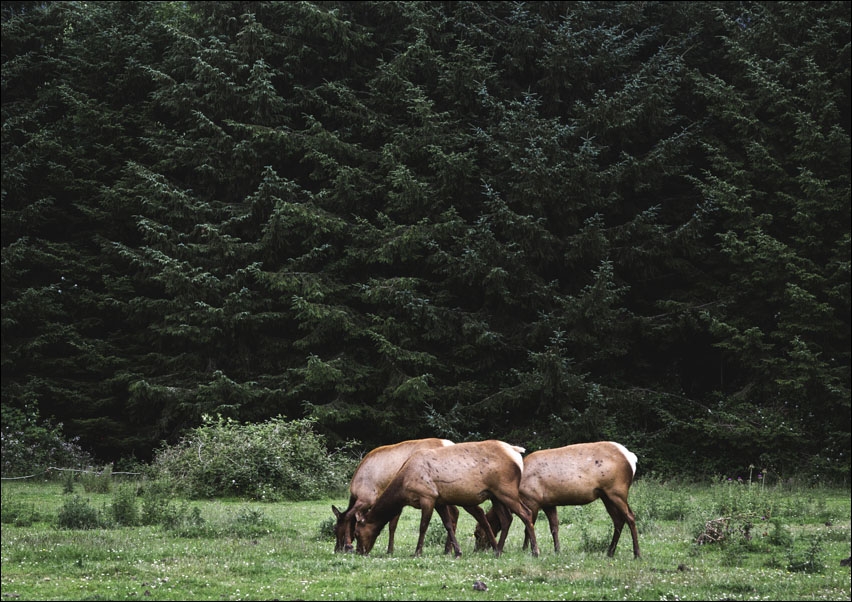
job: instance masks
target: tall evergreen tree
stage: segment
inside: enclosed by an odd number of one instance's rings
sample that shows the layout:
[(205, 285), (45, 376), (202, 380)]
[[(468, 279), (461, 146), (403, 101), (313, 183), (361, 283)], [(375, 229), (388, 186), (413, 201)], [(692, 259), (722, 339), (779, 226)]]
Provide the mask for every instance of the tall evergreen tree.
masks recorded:
[(457, 439), (498, 436), (536, 447), (600, 438), (620, 439), (641, 454), (650, 470), (674, 470), (685, 453), (706, 473), (748, 460), (786, 469), (816, 457), (815, 470), (849, 470), (849, 3), (615, 3), (377, 2), (9, 3), (3, 7), (3, 323), (3, 405), (36, 406), (101, 454), (148, 456), (161, 439), (173, 440), (210, 413), (252, 422), (277, 415), (316, 417), (332, 442), (353, 436), (368, 445), (435, 433)]

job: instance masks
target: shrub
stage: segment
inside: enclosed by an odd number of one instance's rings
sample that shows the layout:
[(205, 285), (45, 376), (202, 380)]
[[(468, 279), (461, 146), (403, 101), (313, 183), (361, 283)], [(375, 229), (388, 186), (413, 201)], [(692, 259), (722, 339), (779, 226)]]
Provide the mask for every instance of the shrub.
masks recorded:
[(822, 535), (816, 534), (809, 539), (807, 548), (803, 553), (798, 554), (791, 550), (788, 556), (788, 561), (787, 570), (791, 572), (820, 573), (825, 570), (826, 564), (823, 559), (824, 548)]
[(773, 526), (772, 532), (768, 534), (768, 541), (772, 546), (784, 548), (792, 548), (793, 544), (793, 538), (789, 531), (780, 519), (775, 518), (771, 521)]
[(62, 476), (63, 488), (63, 494), (70, 494), (74, 493), (74, 481), (75, 477), (73, 472), (67, 472)]
[(233, 537), (241, 537), (245, 538), (258, 537), (272, 533), (278, 530), (278, 526), (276, 522), (266, 516), (262, 510), (244, 508), (239, 510), (236, 516), (230, 517), (224, 528), (224, 532)]
[(5, 489), (2, 495), (2, 513), (0, 513), (0, 523), (7, 524), (11, 524), (20, 527), (27, 527), (40, 520), (40, 516), (33, 505), (29, 504), (25, 504), (11, 496), (6, 494)]
[(142, 525), (153, 525), (164, 524), (169, 516), (174, 514), (173, 502), (171, 498), (172, 484), (161, 480), (144, 481), (141, 490), (141, 510), (139, 520)]
[(95, 508), (90, 505), (88, 501), (76, 495), (72, 498), (68, 498), (60, 509), (57, 519), (57, 526), (62, 529), (94, 529), (104, 525), (100, 512)]
[(589, 517), (593, 511), (589, 505), (571, 507), (569, 511), (564, 513), (570, 524), (576, 525), (579, 542), (579, 546), (582, 551), (588, 553), (598, 553), (607, 551), (610, 543), (612, 534), (609, 528), (599, 528), (592, 525)]
[(316, 539), (320, 541), (335, 541), (335, 536), (334, 527), (336, 523), (336, 519), (333, 517), (328, 517), (320, 522), (317, 528)]
[(313, 431), (314, 421), (309, 419), (286, 421), (282, 416), (255, 424), (240, 424), (232, 419), (205, 417), (203, 425), (194, 429), (176, 445), (163, 447), (157, 451), (151, 468), (156, 478), (171, 480), (182, 494), (195, 498), (238, 496), (267, 501), (315, 499), (344, 489), (357, 460), (340, 450), (332, 454), (326, 449), (324, 438)]
[(196, 506), (190, 506), (186, 501), (182, 501), (178, 506), (170, 506), (170, 511), (162, 516), (162, 527), (180, 537), (216, 537), (216, 532), (207, 523), (206, 519), (201, 514), (200, 509)]
[(447, 538), (447, 530), (439, 516), (433, 516), (434, 520), (431, 520), (428, 526), (423, 545), (443, 548)]
[[(671, 521), (684, 521), (687, 513), (691, 506), (683, 490), (683, 486), (673, 487), (660, 481), (654, 477), (644, 477), (639, 486), (635, 486), (630, 490), (631, 506), (642, 507), (642, 522), (652, 522), (656, 520)], [(640, 522), (636, 527), (640, 527)]]
[(113, 497), (111, 508), (113, 521), (118, 525), (127, 526), (134, 526), (140, 523), (140, 516), (136, 498), (136, 487), (132, 485), (123, 485), (116, 488)]
[(3, 404), (0, 408), (2, 426), (0, 428), (0, 455), (2, 459), (0, 474), (5, 477), (10, 477), (44, 473), (50, 466), (63, 467), (83, 467), (91, 464), (93, 458), (76, 443), (77, 438), (67, 441), (62, 434), (62, 424), (53, 424), (40, 418), (37, 410), (29, 407), (23, 410)]
[(107, 465), (100, 471), (90, 469), (82, 472), (80, 478), (82, 484), (85, 492), (90, 493), (110, 493), (112, 486), (112, 465)]

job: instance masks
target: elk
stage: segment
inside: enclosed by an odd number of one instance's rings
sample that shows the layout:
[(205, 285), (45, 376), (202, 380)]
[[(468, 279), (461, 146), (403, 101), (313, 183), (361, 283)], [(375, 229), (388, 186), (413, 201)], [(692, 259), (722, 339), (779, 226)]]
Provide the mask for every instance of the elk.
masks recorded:
[[(439, 448), (453, 445), (452, 441), (436, 438), (426, 438), (404, 441), (399, 443), (377, 447), (368, 453), (359, 464), (354, 473), (350, 483), (350, 496), (348, 508), (342, 511), (332, 504), (332, 511), (337, 519), (334, 528), (336, 541), (334, 552), (351, 552), (357, 513), (366, 513), (385, 489), (401, 467), (414, 451), (421, 449)], [(399, 517), (399, 513), (390, 520), (387, 554), (392, 554), (394, 547), (394, 536)], [(459, 510), (455, 507), (448, 509), (456, 521)], [(450, 544), (449, 537), (445, 545), (445, 552), (449, 552)]]
[[(613, 556), (625, 522), (629, 525), (632, 537), (634, 558), (640, 558), (640, 553), (634, 515), (628, 503), (628, 492), (636, 472), (637, 456), (618, 443), (603, 441), (571, 445), (533, 452), (524, 458), (524, 470), (519, 489), (522, 502), (531, 510), (533, 524), (537, 518), (539, 510), (543, 510), (548, 519), (556, 553), (560, 552), (557, 506), (582, 505), (601, 499), (613, 522), (614, 533), (606, 555)], [(488, 523), (496, 533), (506, 521), (500, 514), (507, 514), (504, 509), (493, 507), (487, 514)], [(478, 525), (475, 530), (476, 550), (485, 548), (487, 533)], [(526, 538), (522, 547), (526, 549), (528, 542)]]
[[(420, 533), (414, 556), (421, 555), (426, 532), (434, 509), (441, 516), (457, 558), (462, 554), (455, 536), (455, 530), (447, 505), (460, 505), (475, 518), (484, 531), (497, 556), (501, 554), (511, 518), (510, 511), (522, 519), (530, 539), (532, 554), (537, 557), (539, 553), (530, 511), (520, 500), (518, 489), (523, 469), (522, 448), (495, 440), (461, 443), (439, 448), (418, 450), (412, 454), (368, 512), (357, 514), (355, 533), (358, 554), (369, 554), (382, 528), (402, 511), (406, 505), (421, 509)], [(500, 522), (505, 521), (499, 545), (479, 503), (491, 498), (493, 505), (504, 510), (498, 513)]]

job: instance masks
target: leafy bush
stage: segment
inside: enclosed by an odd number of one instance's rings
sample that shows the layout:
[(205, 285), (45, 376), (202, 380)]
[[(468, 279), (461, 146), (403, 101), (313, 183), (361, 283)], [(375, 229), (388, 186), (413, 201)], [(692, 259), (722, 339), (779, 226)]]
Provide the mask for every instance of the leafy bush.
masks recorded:
[(642, 523), (658, 520), (669, 521), (683, 521), (691, 507), (686, 494), (683, 490), (666, 485), (654, 477), (643, 477), (642, 485), (634, 487), (630, 492), (631, 506), (642, 507)]
[(63, 494), (70, 494), (74, 493), (74, 483), (75, 477), (73, 472), (67, 472), (62, 476), (63, 490)]
[(592, 526), (590, 518), (593, 508), (589, 505), (584, 505), (567, 508), (563, 515), (567, 518), (569, 523), (576, 526), (579, 538), (579, 544), (581, 551), (589, 553), (598, 553), (607, 551), (611, 540), (612, 533), (609, 526), (603, 529), (598, 526)]
[(139, 519), (142, 525), (153, 525), (162, 524), (166, 521), (168, 517), (174, 514), (174, 504), (170, 496), (173, 489), (172, 484), (161, 480), (144, 481), (141, 490), (141, 510)]
[(233, 537), (258, 537), (272, 533), (278, 530), (278, 525), (271, 519), (266, 516), (262, 510), (243, 508), (236, 515), (230, 518), (224, 528), (225, 533)]
[(336, 523), (336, 519), (333, 517), (328, 517), (318, 524), (316, 534), (315, 536), (318, 541), (334, 541), (335, 537), (334, 527)]
[(92, 470), (86, 470), (81, 473), (80, 479), (84, 489), (88, 493), (109, 493), (112, 488), (112, 465), (105, 465), (102, 471)]
[(3, 404), (0, 408), (2, 423), (0, 430), (0, 452), (2, 459), (0, 474), (5, 477), (12, 477), (43, 473), (50, 467), (85, 467), (92, 463), (92, 457), (76, 443), (77, 437), (68, 442), (62, 433), (62, 424), (54, 424), (41, 419), (36, 409), (28, 407), (25, 411)]
[(447, 537), (447, 532), (446, 528), (441, 520), (439, 516), (433, 516), (433, 519), (428, 526), (424, 541), (424, 545), (431, 547), (444, 547)]
[(111, 508), (112, 518), (117, 525), (128, 526), (134, 526), (140, 523), (140, 515), (136, 498), (136, 487), (128, 484), (116, 488), (113, 497)]
[(314, 421), (309, 419), (288, 421), (281, 417), (254, 424), (239, 424), (235, 420), (205, 416), (203, 425), (194, 429), (177, 444), (159, 449), (152, 464), (154, 478), (169, 480), (174, 483), (179, 492), (193, 498), (205, 498), (223, 496), (237, 496), (266, 501), (316, 499), (345, 489), (357, 461), (348, 453), (328, 453), (323, 437), (313, 431)]
[(796, 553), (791, 549), (788, 558), (787, 570), (791, 572), (820, 573), (824, 571), (826, 567), (826, 563), (823, 559), (824, 550), (823, 539), (819, 533), (811, 537), (808, 541), (808, 548), (802, 553)]
[(201, 514), (200, 508), (196, 506), (190, 506), (185, 500), (179, 504), (170, 506), (170, 511), (162, 516), (162, 527), (180, 537), (216, 537), (216, 531), (207, 524), (207, 521)]
[(59, 511), (57, 519), (57, 526), (61, 529), (94, 529), (103, 526), (105, 522), (102, 518), (101, 513), (95, 508), (91, 506), (87, 500), (83, 499), (76, 495), (72, 498), (67, 499)]
[(773, 546), (783, 548), (792, 548), (793, 544), (793, 538), (788, 528), (784, 525), (780, 519), (774, 518), (772, 521), (772, 531), (768, 535), (768, 542)]
[(29, 526), (41, 519), (39, 514), (32, 504), (25, 504), (11, 495), (7, 495), (5, 488), (2, 494), (2, 513), (0, 513), (0, 523), (7, 524), (11, 524), (20, 527), (24, 527)]

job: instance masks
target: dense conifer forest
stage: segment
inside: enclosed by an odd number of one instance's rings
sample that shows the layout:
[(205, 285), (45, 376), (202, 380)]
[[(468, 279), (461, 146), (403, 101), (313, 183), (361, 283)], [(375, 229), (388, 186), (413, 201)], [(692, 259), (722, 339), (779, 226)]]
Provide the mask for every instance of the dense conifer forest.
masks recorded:
[(640, 457), (640, 469), (661, 474), (724, 474), (745, 467), (848, 478), (850, 458), (850, 2), (2, 2), (2, 400), (4, 423), (27, 413), (54, 424), (100, 457), (149, 459), (162, 441), (173, 442), (208, 415), (255, 423), (279, 416), (311, 419), (332, 446), (354, 438), (368, 447), (414, 437), (499, 438), (534, 449), (597, 439), (620, 440)]

